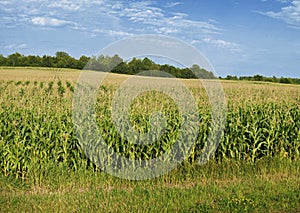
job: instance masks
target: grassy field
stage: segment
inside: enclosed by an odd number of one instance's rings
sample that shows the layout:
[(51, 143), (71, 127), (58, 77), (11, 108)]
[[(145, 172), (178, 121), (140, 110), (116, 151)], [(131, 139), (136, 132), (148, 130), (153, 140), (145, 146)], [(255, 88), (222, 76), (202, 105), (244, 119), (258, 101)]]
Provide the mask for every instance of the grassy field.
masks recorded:
[[(96, 167), (85, 155), (81, 149), (72, 121), (72, 98), (80, 72), (75, 70), (40, 68), (12, 68), (6, 67), (0, 69), (0, 212), (39, 211), (65, 211), (69, 212), (82, 211), (111, 212), (221, 212), (300, 212), (300, 86), (279, 84), (237, 81), (222, 81), (228, 105), (226, 127), (224, 135), (213, 159), (204, 165), (197, 165), (204, 143), (208, 136), (210, 119), (210, 106), (204, 88), (195, 80), (181, 80), (190, 90), (194, 96), (199, 107), (198, 111), (201, 118), (198, 138), (189, 157), (177, 168), (171, 172), (156, 179), (144, 181), (131, 181), (110, 176)], [(159, 92), (146, 92), (135, 99), (131, 106), (130, 117), (132, 123), (139, 132), (149, 132), (149, 117), (152, 112), (162, 110), (168, 118), (166, 134), (156, 142), (146, 147), (136, 146), (125, 140), (116, 132), (111, 117), (111, 105), (115, 92), (120, 84), (130, 77), (123, 75), (109, 74), (100, 88), (96, 109), (99, 129), (107, 144), (122, 155), (134, 159), (150, 159), (158, 156), (169, 149), (180, 130), (180, 120), (177, 108), (172, 101)]]

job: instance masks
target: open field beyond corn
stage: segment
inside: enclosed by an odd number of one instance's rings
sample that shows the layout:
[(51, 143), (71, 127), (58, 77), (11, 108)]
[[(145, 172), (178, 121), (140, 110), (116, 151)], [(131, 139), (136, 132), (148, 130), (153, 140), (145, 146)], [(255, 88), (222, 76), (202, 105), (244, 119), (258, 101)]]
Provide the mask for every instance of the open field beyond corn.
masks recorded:
[[(157, 212), (161, 211), (182, 212), (193, 211), (208, 212), (223, 211), (296, 212), (300, 210), (300, 86), (269, 83), (238, 81), (221, 81), (227, 102), (226, 128), (217, 151), (211, 160), (206, 165), (197, 165), (201, 152), (210, 130), (210, 105), (205, 90), (197, 80), (182, 80), (196, 100), (200, 119), (198, 136), (190, 154), (179, 167), (167, 174), (156, 179), (144, 181), (132, 181), (113, 177), (98, 169), (85, 155), (78, 141), (79, 135), (75, 135), (72, 117), (72, 99), (80, 72), (75, 70), (44, 68), (16, 68), (2, 67), (0, 71), (0, 211), (66, 211), (70, 212), (79, 211), (121, 212), (144, 211)], [(150, 132), (150, 120), (151, 112), (162, 111), (167, 119), (165, 132), (157, 142), (144, 146), (133, 144), (121, 137), (118, 133), (111, 118), (111, 106), (116, 90), (130, 76), (109, 74), (100, 87), (95, 106), (99, 131), (109, 147), (126, 158), (147, 160), (155, 158), (168, 151), (173, 144), (180, 131), (181, 119), (174, 101), (161, 92), (154, 91), (144, 92), (133, 100), (129, 113), (132, 126), (139, 132)]]

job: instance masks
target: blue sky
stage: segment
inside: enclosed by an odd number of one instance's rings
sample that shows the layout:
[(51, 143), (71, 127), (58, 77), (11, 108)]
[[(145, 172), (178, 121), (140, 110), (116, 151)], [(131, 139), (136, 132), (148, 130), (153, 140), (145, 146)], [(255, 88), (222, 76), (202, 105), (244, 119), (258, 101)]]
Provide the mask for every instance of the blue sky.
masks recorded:
[(144, 0), (140, 1), (128, 0), (124, 1), (102, 0), (0, 0), (0, 53), (6, 56), (17, 51), (26, 55), (30, 54), (39, 55), (54, 55), (56, 51), (65, 51), (77, 59), (81, 55), (93, 55), (112, 42), (134, 35), (149, 34), (156, 34), (172, 36), (182, 40), (194, 46), (207, 57), (214, 67), (218, 76), (235, 75), (248, 75), (261, 74), (267, 76), (283, 76), (300, 78), (300, 0), (210, 0), (166, 1), (160, 0), (152, 1)]

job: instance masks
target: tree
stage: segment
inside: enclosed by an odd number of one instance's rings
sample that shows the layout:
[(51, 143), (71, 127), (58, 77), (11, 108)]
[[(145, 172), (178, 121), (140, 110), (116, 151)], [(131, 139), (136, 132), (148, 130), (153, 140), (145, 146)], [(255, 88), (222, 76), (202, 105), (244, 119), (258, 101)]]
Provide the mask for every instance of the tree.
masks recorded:
[(19, 66), (20, 64), (19, 65), (19, 60), (23, 57), (20, 53), (16, 52), (16, 53), (9, 55), (7, 59), (8, 63), (6, 64), (9, 66)]
[(7, 65), (7, 61), (5, 57), (1, 54), (0, 55), (0, 66), (6, 66)]
[(56, 66), (60, 68), (76, 68), (77, 61), (67, 53), (65, 52), (56, 52), (56, 62), (57, 60)]
[(227, 75), (226, 78), (228, 80), (238, 80), (238, 77), (236, 76)]
[(142, 61), (142, 68), (145, 70), (153, 70), (154, 68), (154, 62), (149, 59), (150, 58), (145, 57)]
[[(200, 69), (198, 70), (199, 69), (195, 70), (197, 69), (194, 70), (195, 66), (194, 68), (187, 68), (181, 69), (177, 69), (178, 71), (178, 75), (177, 73), (176, 77), (181, 78), (191, 79), (192, 78), (197, 78), (197, 77), (194, 72), (194, 71), (199, 74)], [(201, 78), (203, 78), (202, 76)]]
[(111, 60), (108, 60), (108, 70), (111, 71), (116, 67), (123, 62), (123, 59), (121, 58), (116, 54), (114, 56), (109, 59)]
[(55, 58), (51, 56), (44, 55), (41, 59), (41, 63), (40, 61), (42, 67), (54, 67), (56, 62)]
[(292, 84), (292, 82), (291, 78), (289, 78), (281, 77), (280, 79), (280, 83), (288, 84)]
[(70, 57), (68, 53), (62, 51), (58, 51), (59, 52), (56, 52), (55, 56), (57, 57), (55, 58), (61, 59), (59, 58)]
[(41, 66), (41, 58), (38, 56), (28, 55), (30, 56), (24, 57), (22, 58), (25, 60), (21, 60), (24, 62), (22, 62), (22, 66), (32, 66), (34, 67)]
[(191, 69), (193, 73), (194, 74), (189, 77), (191, 78), (196, 75), (199, 78), (208, 79), (212, 79), (216, 78), (213, 73), (199, 67), (199, 65), (195, 64), (193, 65), (192, 65)]
[(254, 75), (254, 78), (253, 76), (254, 81), (263, 81), (264, 79), (264, 77), (260, 75)]
[(83, 56), (80, 57), (77, 64), (77, 68), (79, 69), (83, 69), (87, 64), (90, 60), (92, 58), (83, 55)]
[(115, 73), (126, 74), (130, 73), (129, 68), (126, 62), (121, 62), (121, 63), (117, 65), (117, 66), (112, 69), (112, 72)]
[(136, 74), (142, 71), (144, 71), (143, 68), (143, 64), (141, 59), (138, 59), (134, 57), (128, 64), (129, 70), (130, 73), (128, 74)]

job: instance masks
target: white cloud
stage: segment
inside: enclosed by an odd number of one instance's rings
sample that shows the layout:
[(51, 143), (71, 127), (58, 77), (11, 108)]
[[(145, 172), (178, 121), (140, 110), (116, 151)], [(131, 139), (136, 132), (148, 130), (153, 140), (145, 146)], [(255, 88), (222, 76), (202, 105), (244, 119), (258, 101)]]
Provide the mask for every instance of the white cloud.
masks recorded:
[(106, 34), (112, 36), (123, 37), (134, 36), (134, 34), (119, 30), (120, 31), (114, 30), (99, 29), (95, 29), (94, 28), (93, 33), (101, 33)]
[(60, 8), (64, 10), (71, 11), (77, 11), (81, 8), (81, 4), (76, 3), (76, 1), (67, 1), (63, 0), (65, 1), (58, 1), (60, 2), (55, 1), (48, 5), (49, 8)]
[(132, 2), (127, 5), (123, 4), (119, 2), (117, 8), (119, 9), (116, 9), (115, 5), (112, 6), (112, 10), (108, 13), (115, 15), (114, 16), (126, 18), (130, 21), (143, 23), (144, 24), (153, 24), (157, 22), (161, 19), (165, 17), (164, 16), (162, 9), (155, 7), (151, 6), (151, 2), (143, 1), (139, 2)]
[(290, 0), (275, 0), (281, 3), (286, 3), (290, 2)]
[(169, 2), (164, 6), (167, 7), (175, 7), (175, 6), (183, 4), (182, 2)]
[(188, 14), (184, 13), (180, 13), (178, 12), (176, 13), (171, 13), (173, 14), (173, 18), (179, 19), (188, 17)]
[[(227, 49), (234, 52), (240, 52), (241, 50), (240, 45), (236, 43), (234, 43), (220, 39), (215, 39), (207, 37), (202, 39), (202, 42), (209, 44), (211, 44), (216, 47), (220, 48)], [(194, 41), (194, 43), (196, 42), (198, 41)]]
[[(149, 1), (140, 1), (138, 2), (130, 2), (126, 5), (120, 2), (113, 5), (109, 13), (124, 20), (124, 18), (131, 22), (135, 23), (139, 23), (142, 28), (146, 30), (150, 31), (150, 33), (175, 34), (181, 33), (188, 34), (192, 32), (195, 34), (203, 33), (201, 34), (219, 34), (221, 31), (221, 29), (214, 25), (217, 24), (210, 21), (200, 21), (189, 19), (188, 15), (184, 13), (176, 12), (178, 13), (169, 13), (161, 8), (155, 7), (153, 3)], [(178, 5), (180, 2), (173, 2), (172, 5)]]
[(189, 42), (192, 44), (197, 44), (201, 42), (199, 40), (195, 40), (195, 39)]
[(61, 20), (55, 18), (41, 17), (35, 17), (31, 19), (32, 23), (35, 25), (45, 26), (56, 27), (67, 25), (74, 25), (74, 23), (69, 21)]
[[(2, 1), (10, 6), (0, 8), (0, 12), (5, 9), (12, 9), (9, 13), (11, 17), (15, 17), (18, 13), (17, 21), (12, 19), (7, 25), (26, 24), (30, 23), (39, 26), (45, 26), (56, 27), (67, 26), (74, 30), (87, 30), (91, 32), (95, 29), (103, 28), (117, 31), (120, 29), (127, 29), (127, 33), (131, 34), (148, 33), (152, 33), (171, 34), (175, 35), (182, 34), (214, 34), (222, 32), (216, 25), (217, 24), (210, 21), (194, 20), (189, 18), (187, 14), (178, 12), (176, 13), (171, 13), (163, 6), (159, 7), (155, 1), (144, 0), (142, 1), (120, 1), (98, 0), (39, 0), (12, 0), (10, 1)], [(166, 6), (173, 7), (182, 4), (180, 1), (170, 1)], [(84, 19), (80, 19), (79, 16), (84, 16)], [(19, 15), (23, 15), (22, 19)]]
[(123, 37), (131, 36), (135, 35), (124, 31), (120, 31), (110, 30), (108, 32), (109, 35), (114, 36), (120, 36)]
[(0, 5), (5, 5), (6, 6), (12, 3), (10, 2), (12, 1), (0, 1)]
[[(282, 7), (281, 10), (276, 12), (276, 11), (260, 12), (258, 13), (277, 19), (282, 20), (287, 23), (290, 27), (296, 28), (300, 28), (300, 0), (294, 0), (286, 6)], [(287, 2), (282, 0), (281, 2)]]
[(4, 49), (12, 50), (15, 49), (23, 49), (27, 48), (28, 45), (24, 43), (20, 44), (14, 44), (16, 43), (12, 44), (11, 44), (4, 46)]
[(158, 28), (154, 28), (154, 30), (156, 33), (163, 34), (168, 34), (177, 33), (178, 31), (177, 29), (169, 27), (162, 27)]
[[(87, 8), (89, 7), (103, 5), (108, 0), (54, 0), (50, 1), (43, 1), (48, 3), (47, 6), (49, 8), (58, 9), (62, 9), (66, 11), (71, 11), (75, 12), (79, 11), (83, 11)], [(32, 0), (34, 1), (36, 0)]]
[(197, 20), (193, 19), (187, 14), (180, 11), (175, 11), (167, 8), (178, 6), (184, 3), (175, 0), (168, 3), (158, 4), (158, 1), (145, 0), (139, 1), (133, 0), (129, 1), (89, 0), (22, 0), (12, 0), (4, 4), (9, 4), (8, 8), (13, 9), (7, 16), (12, 18), (4, 20), (7, 26), (15, 26), (18, 24), (25, 25), (29, 23), (36, 26), (56, 28), (57, 27), (66, 27), (73, 30), (81, 31), (91, 37), (95, 37), (100, 33), (108, 36), (121, 38), (139, 34), (155, 33), (174, 36), (187, 40), (194, 41), (198, 41), (205, 36), (211, 40), (200, 41), (219, 48), (225, 48), (233, 50), (238, 50), (238, 44), (215, 39), (214, 40), (213, 36), (222, 34), (223, 32), (218, 21), (210, 19), (208, 20)]

